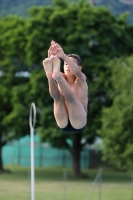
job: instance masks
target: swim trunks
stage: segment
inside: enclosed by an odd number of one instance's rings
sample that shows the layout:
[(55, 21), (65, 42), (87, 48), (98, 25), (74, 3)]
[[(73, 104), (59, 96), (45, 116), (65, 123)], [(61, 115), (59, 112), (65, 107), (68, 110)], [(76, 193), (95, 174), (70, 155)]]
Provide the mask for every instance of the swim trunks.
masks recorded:
[(68, 121), (68, 125), (64, 128), (61, 128), (62, 130), (66, 132), (70, 132), (77, 133), (82, 131), (84, 127), (80, 129), (76, 129), (71, 125), (70, 121)]

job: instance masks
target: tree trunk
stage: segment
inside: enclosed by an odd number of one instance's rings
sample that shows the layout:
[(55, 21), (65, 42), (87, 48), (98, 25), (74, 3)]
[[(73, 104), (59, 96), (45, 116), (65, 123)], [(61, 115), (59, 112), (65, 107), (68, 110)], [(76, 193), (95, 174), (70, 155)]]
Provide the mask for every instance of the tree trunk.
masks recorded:
[(72, 151), (73, 165), (73, 176), (76, 177), (81, 175), (81, 171), (80, 160), (80, 156), (82, 148), (81, 143), (82, 133), (76, 133), (75, 136), (75, 140), (74, 138), (72, 150), (71, 153)]

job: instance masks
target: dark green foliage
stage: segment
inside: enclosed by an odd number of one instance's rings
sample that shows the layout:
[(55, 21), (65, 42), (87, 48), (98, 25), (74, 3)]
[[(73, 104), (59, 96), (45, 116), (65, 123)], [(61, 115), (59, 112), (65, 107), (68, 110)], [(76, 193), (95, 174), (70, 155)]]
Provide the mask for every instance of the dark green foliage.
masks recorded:
[(132, 160), (133, 154), (133, 125), (132, 120), (133, 122), (133, 100), (132, 102), (133, 94), (133, 56), (130, 57), (125, 59), (121, 58), (122, 59), (117, 59), (110, 63), (109, 64), (112, 69), (112, 75), (110, 78), (110, 80), (112, 84), (112, 90), (109, 91), (109, 95), (114, 98), (113, 99), (113, 105), (109, 108), (103, 108), (102, 123), (102, 127), (100, 131), (101, 135), (103, 138), (103, 144), (104, 158), (108, 160), (116, 169), (128, 170), (132, 170), (133, 164)]

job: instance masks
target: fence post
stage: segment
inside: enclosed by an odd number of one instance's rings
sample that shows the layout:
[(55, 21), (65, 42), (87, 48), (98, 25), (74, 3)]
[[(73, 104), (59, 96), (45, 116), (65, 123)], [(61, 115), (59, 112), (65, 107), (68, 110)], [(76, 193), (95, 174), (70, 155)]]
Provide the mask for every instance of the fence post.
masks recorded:
[(21, 140), (19, 138), (18, 143), (18, 154), (17, 158), (18, 156), (17, 160), (17, 164), (21, 166), (22, 153), (21, 150)]

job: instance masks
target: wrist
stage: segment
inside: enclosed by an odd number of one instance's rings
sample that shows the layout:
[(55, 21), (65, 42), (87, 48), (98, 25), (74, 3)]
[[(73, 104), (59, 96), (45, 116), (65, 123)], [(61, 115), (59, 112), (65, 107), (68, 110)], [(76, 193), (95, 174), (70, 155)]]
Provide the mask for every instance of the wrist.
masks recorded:
[(65, 60), (67, 55), (64, 53), (61, 58), (64, 60)]

